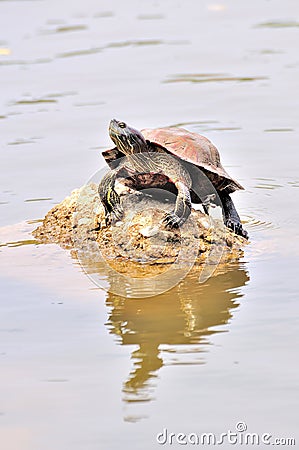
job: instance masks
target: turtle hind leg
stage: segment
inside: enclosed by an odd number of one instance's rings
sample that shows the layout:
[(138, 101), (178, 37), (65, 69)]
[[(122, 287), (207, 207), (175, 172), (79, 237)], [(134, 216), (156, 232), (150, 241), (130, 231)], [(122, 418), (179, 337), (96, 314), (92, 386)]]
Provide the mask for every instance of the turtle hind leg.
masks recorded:
[(171, 229), (180, 227), (188, 218), (191, 212), (191, 200), (190, 191), (186, 185), (182, 182), (178, 182), (174, 185), (176, 185), (178, 192), (174, 211), (166, 214), (165, 215), (162, 220), (163, 223), (166, 227)]
[(243, 227), (239, 215), (231, 198), (229, 194), (221, 192), (219, 195), (222, 202), (224, 218), (224, 222), (227, 227), (231, 229), (234, 233), (243, 237), (247, 240), (249, 237), (247, 231)]
[(98, 192), (105, 211), (105, 223), (108, 227), (111, 223), (112, 213), (119, 221), (123, 215), (123, 210), (121, 205), (120, 198), (114, 188), (117, 174), (116, 171), (112, 170), (107, 173), (103, 178), (100, 183), (98, 188)]

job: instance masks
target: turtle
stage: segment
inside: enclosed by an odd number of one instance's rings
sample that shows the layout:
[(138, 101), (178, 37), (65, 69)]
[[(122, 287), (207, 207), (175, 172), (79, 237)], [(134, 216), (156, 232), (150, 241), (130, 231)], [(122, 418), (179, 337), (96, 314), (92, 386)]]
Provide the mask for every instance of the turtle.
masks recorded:
[(201, 135), (183, 128), (171, 127), (138, 130), (131, 127), (123, 121), (112, 119), (109, 125), (109, 134), (116, 147), (102, 152), (103, 157), (111, 170), (103, 177), (98, 187), (99, 195), (105, 210), (105, 217), (106, 225), (110, 225), (113, 214), (117, 220), (121, 220), (123, 212), (120, 197), (115, 189), (116, 180), (121, 179), (127, 185), (139, 191), (148, 188), (162, 188), (176, 194), (176, 203), (173, 211), (165, 214), (162, 221), (166, 228), (172, 229), (180, 227), (190, 215), (192, 203), (203, 203), (204, 212), (208, 213), (207, 198), (214, 198), (208, 188), (212, 184), (219, 197), (223, 212), (223, 217), (225, 225), (239, 235), (248, 240), (248, 234), (242, 225), (238, 213), (230, 196), (233, 191), (245, 189), (228, 174), (221, 164), (219, 152), (210, 140)]

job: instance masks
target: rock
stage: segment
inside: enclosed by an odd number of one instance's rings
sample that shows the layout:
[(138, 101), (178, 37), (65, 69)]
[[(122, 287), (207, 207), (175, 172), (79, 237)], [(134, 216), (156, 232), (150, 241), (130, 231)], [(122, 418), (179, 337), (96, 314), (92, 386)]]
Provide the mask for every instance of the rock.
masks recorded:
[(104, 221), (104, 211), (98, 193), (96, 184), (89, 184), (73, 191), (70, 196), (49, 211), (41, 224), (33, 233), (34, 237), (39, 241), (45, 243), (56, 243), (63, 247), (78, 252), (81, 258), (95, 261), (103, 259), (109, 262), (110, 266), (124, 273), (138, 272), (140, 277), (147, 266), (156, 273), (163, 271), (165, 267), (177, 261), (188, 261), (192, 260), (198, 265), (209, 260), (209, 264), (216, 264), (238, 259), (242, 254), (242, 247), (246, 244), (246, 240), (227, 229), (220, 220), (214, 220), (200, 211), (192, 209), (192, 213), (186, 223), (179, 230), (168, 230), (160, 223), (165, 212), (173, 209), (173, 204), (154, 199), (150, 196), (133, 191), (124, 190), (120, 193), (125, 213), (123, 219), (106, 227)]

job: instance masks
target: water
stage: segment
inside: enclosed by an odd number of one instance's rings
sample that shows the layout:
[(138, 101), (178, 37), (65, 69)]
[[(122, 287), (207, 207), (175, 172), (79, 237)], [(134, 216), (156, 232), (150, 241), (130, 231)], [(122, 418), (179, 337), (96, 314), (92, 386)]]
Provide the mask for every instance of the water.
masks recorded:
[[(1, 310), (0, 330), (1, 386), (0, 418), (1, 446), (4, 450), (77, 449), (150, 449), (160, 447), (155, 436), (166, 428), (169, 433), (224, 433), (235, 428), (237, 422), (244, 421), (249, 432), (297, 438), (298, 384), (297, 346), (298, 342), (298, 172), (298, 71), (299, 10), (297, 0), (237, 2), (190, 1), (120, 2), (25, 1), (0, 1), (0, 48), (1, 100), (0, 104), (1, 176), (0, 194)], [(76, 259), (58, 247), (36, 245), (29, 232), (37, 224), (25, 222), (42, 218), (46, 212), (103, 166), (100, 151), (110, 145), (106, 126), (112, 116), (124, 120), (138, 128), (181, 124), (210, 138), (220, 149), (224, 166), (247, 190), (232, 195), (250, 234), (251, 241), (242, 260), (200, 286), (190, 277), (172, 291), (159, 297), (127, 300), (100, 290), (88, 279)]]

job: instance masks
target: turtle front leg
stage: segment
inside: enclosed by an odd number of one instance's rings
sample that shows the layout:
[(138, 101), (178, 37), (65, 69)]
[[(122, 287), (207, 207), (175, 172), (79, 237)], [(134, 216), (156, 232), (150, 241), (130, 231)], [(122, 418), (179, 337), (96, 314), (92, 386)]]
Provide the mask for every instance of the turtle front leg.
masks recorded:
[(186, 221), (189, 216), (191, 212), (191, 198), (190, 191), (186, 185), (182, 182), (176, 182), (175, 185), (178, 191), (175, 207), (174, 211), (166, 214), (162, 220), (166, 227), (171, 229), (180, 227)]
[(249, 237), (247, 231), (243, 227), (239, 215), (231, 198), (229, 194), (223, 193), (219, 193), (220, 198), (222, 202), (224, 218), (224, 222), (227, 227), (231, 229), (234, 233), (243, 237), (247, 240)]
[(111, 223), (111, 218), (112, 214), (119, 220), (123, 217), (123, 210), (121, 205), (120, 198), (115, 189), (115, 183), (118, 171), (111, 170), (104, 176), (99, 185), (98, 190), (99, 195), (105, 211), (105, 222), (108, 227)]

